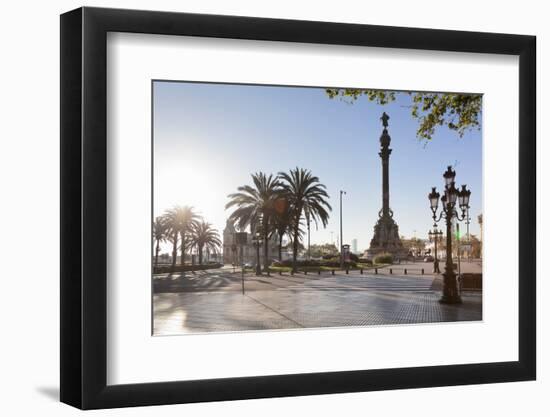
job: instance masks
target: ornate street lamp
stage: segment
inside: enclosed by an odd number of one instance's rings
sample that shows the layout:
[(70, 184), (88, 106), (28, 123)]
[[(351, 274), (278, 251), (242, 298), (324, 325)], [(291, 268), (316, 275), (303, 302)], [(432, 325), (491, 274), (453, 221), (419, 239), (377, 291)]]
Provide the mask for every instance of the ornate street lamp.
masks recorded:
[(255, 266), (256, 271), (256, 275), (258, 276), (262, 275), (260, 260), (260, 247), (262, 243), (262, 241), (261, 236), (259, 232), (256, 232), (252, 238), (253, 245), (255, 246), (256, 250), (256, 268)]
[[(450, 165), (443, 175), (445, 183), (445, 194), (441, 197), (442, 207), (439, 217), (437, 214), (439, 195), (435, 187), (432, 187), (432, 192), (428, 194), (431, 209), (435, 227), (440, 220), (444, 217), (446, 224), (446, 258), (445, 271), (443, 274), (443, 294), (440, 300), (441, 303), (456, 304), (463, 302), (458, 292), (457, 277), (453, 267), (452, 250), (452, 220), (462, 221), (467, 218), (467, 212), (469, 208), (469, 202), (471, 191), (466, 189), (466, 185), (462, 185), (461, 191), (455, 187), (455, 179), (456, 173)], [(462, 214), (460, 216), (456, 209), (457, 202)]]
[(434, 263), (433, 272), (436, 273), (440, 273), (438, 256), (437, 247), (438, 243), (441, 241), (443, 233), (442, 231), (437, 229), (437, 224), (434, 223), (433, 229), (428, 232), (429, 237), (429, 241), (434, 243)]
[(445, 182), (445, 187), (449, 186), (454, 180), (456, 176), (456, 172), (454, 170), (453, 171), (451, 166), (449, 166), (448, 165), (446, 173), (445, 171), (443, 175)]

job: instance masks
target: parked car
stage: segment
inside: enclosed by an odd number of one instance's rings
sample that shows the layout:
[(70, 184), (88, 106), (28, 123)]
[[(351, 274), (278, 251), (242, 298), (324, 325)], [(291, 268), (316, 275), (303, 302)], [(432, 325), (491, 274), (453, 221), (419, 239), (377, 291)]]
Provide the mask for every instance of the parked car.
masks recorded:
[(434, 262), (434, 257), (430, 255), (424, 257), (424, 262), (428, 263), (430, 262)]

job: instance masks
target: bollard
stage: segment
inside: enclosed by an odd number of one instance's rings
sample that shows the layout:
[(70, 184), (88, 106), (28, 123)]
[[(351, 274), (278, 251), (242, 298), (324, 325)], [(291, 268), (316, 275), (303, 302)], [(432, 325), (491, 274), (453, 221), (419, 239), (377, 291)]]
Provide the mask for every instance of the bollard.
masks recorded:
[(360, 269), (360, 273), (362, 276), (363, 272), (363, 268)]
[(350, 269), (346, 268), (346, 274), (349, 274), (349, 270)]
[(282, 276), (282, 272), (283, 271), (279, 270), (279, 275)]
[(334, 269), (331, 271), (332, 273), (333, 276), (335, 274)]
[(319, 276), (321, 272), (321, 271), (319, 268), (318, 273)]
[(291, 274), (293, 277), (294, 273), (294, 270), (291, 270)]
[(375, 268), (375, 274), (378, 274), (378, 268)]
[(424, 268), (421, 269), (421, 274), (424, 275)]
[(407, 270), (405, 267), (404, 271), (404, 275), (407, 275)]
[(307, 270), (308, 269), (304, 270), (304, 275), (307, 275)]
[(389, 271), (390, 274), (394, 273), (392, 272), (392, 268), (390, 268)]
[(270, 271), (268, 268), (267, 272), (267, 276), (270, 277)]

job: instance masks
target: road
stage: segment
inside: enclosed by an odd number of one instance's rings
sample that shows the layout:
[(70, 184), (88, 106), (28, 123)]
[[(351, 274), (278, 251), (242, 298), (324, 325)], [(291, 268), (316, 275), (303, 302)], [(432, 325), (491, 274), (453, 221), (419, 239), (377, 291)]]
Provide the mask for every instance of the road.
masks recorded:
[(332, 327), (423, 323), (482, 320), (481, 293), (463, 293), (464, 304), (456, 306), (438, 304), (440, 292), (434, 284), (433, 275), (389, 274), (383, 271), (376, 275), (372, 272), (361, 274), (357, 271), (350, 271), (349, 275), (342, 272), (316, 274), (274, 275), (257, 277), (248, 273), (244, 278), (245, 294), (242, 293), (242, 280), (240, 272), (233, 273), (231, 267), (216, 270), (200, 271), (195, 273), (155, 275), (154, 280), (153, 308), (154, 312), (154, 334), (159, 335), (254, 330)]

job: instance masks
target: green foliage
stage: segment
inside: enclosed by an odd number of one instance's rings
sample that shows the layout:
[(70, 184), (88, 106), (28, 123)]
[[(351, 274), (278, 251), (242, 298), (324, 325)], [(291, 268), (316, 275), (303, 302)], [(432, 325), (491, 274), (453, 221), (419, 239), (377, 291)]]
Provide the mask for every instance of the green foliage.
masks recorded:
[(261, 233), (264, 249), (265, 271), (268, 267), (268, 246), (270, 237), (277, 233), (279, 241), (279, 258), (281, 258), (282, 241), (285, 234), (289, 237), (294, 259), (296, 261), (299, 252), (303, 246), (301, 242), (304, 232), (302, 226), (304, 222), (308, 225), (312, 222), (317, 226), (319, 222), (326, 228), (331, 208), (328, 202), (329, 197), (326, 191), (326, 186), (319, 182), (319, 178), (315, 176), (309, 170), (296, 167), (288, 172), (281, 172), (275, 176), (260, 172), (251, 175), (253, 185), (245, 185), (238, 187), (237, 192), (228, 196), (230, 200), (226, 205), (226, 209), (234, 208), (229, 219), (241, 230), (249, 226), (252, 233)]
[(401, 239), (403, 246), (408, 251), (414, 250), (421, 251), (425, 249), (426, 245), (426, 241), (415, 237), (408, 239), (402, 236)]
[(293, 259), (295, 264), (297, 260), (298, 246), (301, 236), (300, 223), (303, 215), (306, 220), (306, 225), (312, 221), (316, 226), (319, 221), (324, 228), (327, 224), (331, 207), (328, 201), (329, 197), (326, 191), (326, 186), (322, 184), (317, 176), (313, 175), (311, 171), (306, 169), (296, 167), (288, 172), (281, 172), (277, 175), (281, 182), (281, 194), (282, 198), (286, 199), (291, 208), (291, 219), (290, 234), (293, 245)]
[(199, 264), (203, 264), (203, 251), (205, 250), (209, 252), (217, 253), (218, 249), (222, 246), (222, 243), (218, 236), (219, 236), (218, 231), (212, 227), (212, 225), (203, 220), (194, 226), (191, 231), (190, 244), (191, 248), (193, 246), (197, 248), (199, 257)]
[(202, 265), (178, 265), (174, 267), (165, 265), (160, 266), (156, 266), (152, 269), (154, 274), (160, 274), (174, 272), (186, 272), (204, 270), (221, 268), (223, 265), (219, 263), (210, 262)]
[(226, 205), (226, 209), (235, 208), (229, 219), (241, 230), (249, 226), (252, 233), (260, 233), (263, 241), (264, 257), (264, 270), (268, 269), (268, 246), (273, 227), (273, 218), (276, 213), (276, 203), (280, 196), (281, 184), (278, 177), (261, 172), (251, 174), (253, 185), (245, 185), (238, 187), (237, 192), (228, 195), (230, 200)]
[(393, 263), (393, 258), (392, 254), (388, 253), (382, 253), (376, 256), (375, 255), (374, 262), (376, 264), (389, 264)]
[(456, 131), (461, 138), (467, 130), (480, 129), (482, 106), (482, 95), (476, 94), (440, 93), (418, 92), (402, 92), (394, 91), (330, 88), (325, 90), (330, 99), (339, 97), (345, 101), (352, 103), (360, 97), (365, 96), (370, 101), (382, 105), (395, 101), (398, 94), (407, 95), (411, 98), (411, 116), (418, 121), (417, 138), (425, 140), (431, 140), (438, 126), (446, 126), (451, 130)]
[[(193, 207), (189, 206), (174, 206), (172, 209), (166, 210), (164, 214), (156, 218), (153, 227), (153, 237), (156, 243), (154, 254), (154, 267), (158, 266), (160, 243), (167, 241), (172, 242), (172, 263), (170, 271), (185, 270), (184, 266), (186, 253), (194, 247), (197, 248), (199, 256), (199, 263), (202, 263), (202, 255), (204, 249), (210, 252), (217, 253), (221, 243), (217, 229), (212, 229), (212, 225), (206, 222), (199, 215), (195, 213)], [(181, 268), (176, 269), (176, 260), (178, 244), (181, 251), (180, 256)], [(164, 260), (168, 255), (164, 254), (159, 257)]]
[(172, 267), (175, 267), (178, 242), (180, 243), (180, 251), (181, 249), (180, 261), (183, 266), (185, 262), (185, 253), (189, 246), (188, 233), (198, 224), (199, 216), (194, 212), (194, 208), (190, 206), (181, 206), (177, 205), (167, 211), (162, 215), (163, 220), (162, 221), (167, 228), (168, 238), (172, 243), (173, 247), (172, 254)]
[(310, 247), (310, 256), (317, 258), (321, 257), (326, 258), (335, 257), (338, 253), (338, 248), (333, 244), (326, 243), (324, 244), (312, 244)]

